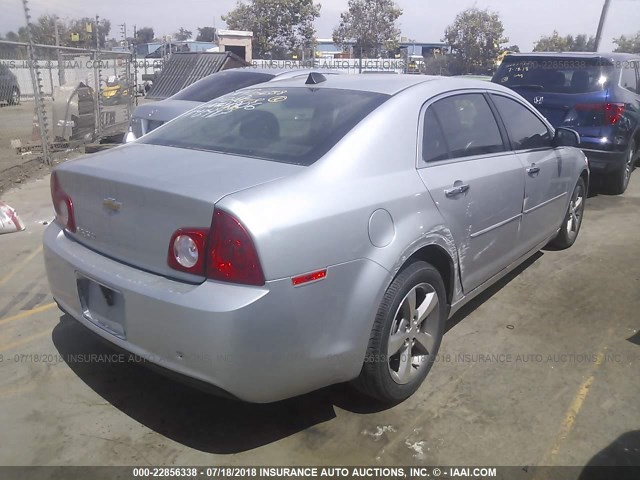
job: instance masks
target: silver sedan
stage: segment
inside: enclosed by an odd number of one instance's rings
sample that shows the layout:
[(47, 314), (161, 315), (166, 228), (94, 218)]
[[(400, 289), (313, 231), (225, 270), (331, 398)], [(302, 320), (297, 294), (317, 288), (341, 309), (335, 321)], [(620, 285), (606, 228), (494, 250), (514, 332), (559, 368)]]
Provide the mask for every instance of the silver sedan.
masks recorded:
[(347, 380), (372, 397), (391, 402), (402, 401), (417, 390), (434, 363), (448, 318), (460, 307), (551, 241), (560, 249), (573, 245), (580, 229), (589, 176), (586, 158), (578, 148), (579, 136), (571, 130), (553, 129), (537, 111), (513, 91), (483, 81), (421, 76), (326, 76), (315, 74), (237, 91), (202, 105), (132, 143), (58, 166), (51, 176), (52, 196), (57, 215), (44, 236), (45, 260), (51, 290), (61, 309), (98, 336), (167, 370), (248, 402), (272, 402)]

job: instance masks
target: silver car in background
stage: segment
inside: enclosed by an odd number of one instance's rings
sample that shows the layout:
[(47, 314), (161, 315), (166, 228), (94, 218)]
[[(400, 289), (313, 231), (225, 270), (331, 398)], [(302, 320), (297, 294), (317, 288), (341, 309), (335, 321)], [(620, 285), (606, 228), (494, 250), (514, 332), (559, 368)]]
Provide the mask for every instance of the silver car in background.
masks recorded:
[(50, 180), (57, 219), (45, 230), (44, 255), (51, 292), (62, 310), (102, 338), (155, 364), (249, 402), (272, 402), (347, 380), (372, 397), (391, 402), (403, 401), (417, 390), (433, 364), (448, 318), (460, 307), (549, 242), (566, 249), (576, 241), (583, 215), (589, 171), (575, 131), (552, 128), (533, 107), (511, 90), (487, 82), (439, 77), (392, 75), (326, 77), (315, 72), (307, 76), (248, 88), (206, 103), (135, 142), (56, 167)]
[[(131, 142), (152, 131), (165, 123), (198, 106), (228, 93), (247, 87), (271, 81), (306, 76), (311, 72), (306, 69), (271, 69), (248, 67), (225, 70), (209, 75), (195, 82), (168, 98), (155, 102), (144, 103), (136, 107), (132, 115), (128, 132), (125, 136), (125, 143)], [(338, 74), (334, 71), (325, 71), (324, 74)]]

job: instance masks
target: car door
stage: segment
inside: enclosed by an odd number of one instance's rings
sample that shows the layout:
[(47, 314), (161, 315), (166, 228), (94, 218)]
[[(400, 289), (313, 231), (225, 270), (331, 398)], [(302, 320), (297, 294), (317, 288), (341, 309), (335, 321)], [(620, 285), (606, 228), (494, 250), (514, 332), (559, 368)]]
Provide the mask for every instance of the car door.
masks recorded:
[(521, 165), (515, 154), (508, 149), (506, 135), (500, 129), (487, 99), (482, 92), (451, 94), (428, 104), (423, 108), (421, 131), (421, 156), (418, 167), (419, 174), (451, 231), (458, 249), (461, 277), (465, 292), (471, 291), (510, 264), (517, 256), (524, 184)]
[(511, 97), (498, 94), (490, 94), (491, 99), (494, 103), (503, 121), (513, 149), (522, 163), (525, 182), (525, 192), (522, 209), (523, 213), (521, 234), (522, 238), (522, 254), (550, 237), (560, 225), (566, 211), (572, 173), (572, 164), (563, 162), (564, 148), (554, 149), (552, 145), (553, 135), (545, 122), (531, 108)]

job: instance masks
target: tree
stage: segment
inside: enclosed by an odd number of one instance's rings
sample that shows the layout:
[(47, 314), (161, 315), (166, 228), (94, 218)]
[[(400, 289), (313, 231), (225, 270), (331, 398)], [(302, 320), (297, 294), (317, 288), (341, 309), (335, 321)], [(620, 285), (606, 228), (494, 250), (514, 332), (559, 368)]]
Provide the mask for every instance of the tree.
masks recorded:
[(509, 41), (504, 35), (504, 27), (497, 13), (479, 9), (474, 7), (466, 10), (458, 14), (453, 24), (446, 28), (444, 40), (452, 49), (458, 71), (451, 72), (455, 74), (487, 74), (493, 69), (495, 60), (503, 49), (502, 45)]
[(613, 41), (617, 46), (614, 52), (629, 53), (640, 53), (640, 31), (634, 36), (628, 37), (624, 35), (618, 38), (614, 38)]
[(21, 40), (19, 35), (16, 33), (12, 31), (9, 31), (6, 35), (6, 40), (11, 41), (18, 42)]
[[(82, 46), (88, 48), (96, 48), (96, 33), (98, 36), (100, 48), (103, 48), (111, 27), (109, 20), (100, 20), (98, 25), (97, 32), (95, 32), (95, 18), (83, 17), (83, 18), (72, 20), (66, 25), (63, 23), (59, 24), (59, 30), (61, 37), (65, 39), (64, 44), (71, 46)], [(71, 40), (71, 33), (78, 34), (78, 40)], [(62, 37), (61, 25), (63, 30), (66, 30), (67, 34)]]
[(196, 40), (197, 41), (210, 42), (214, 42), (216, 37), (216, 29), (213, 27), (200, 27), (196, 30), (198, 30), (198, 34)]
[(518, 45), (511, 45), (507, 47), (503, 50), (514, 53), (520, 53), (521, 50), (520, 49)]
[(247, 0), (248, 4), (240, 0), (235, 9), (221, 17), (230, 29), (253, 31), (253, 58), (280, 58), (299, 49), (309, 49), (312, 45), (315, 32), (313, 23), (320, 13), (320, 4), (315, 5), (313, 0)]
[(154, 31), (152, 27), (144, 27), (136, 30), (136, 43), (141, 44), (149, 43), (153, 42), (155, 36)]
[(180, 29), (176, 32), (174, 34), (173, 38), (177, 41), (184, 41), (189, 40), (192, 36), (193, 35), (192, 31), (188, 30), (187, 31), (184, 27), (180, 27)]
[(340, 23), (333, 33), (334, 42), (344, 49), (350, 42), (354, 42), (354, 52), (362, 57), (378, 57), (387, 52), (397, 49), (400, 31), (396, 24), (397, 19), (402, 15), (403, 11), (393, 0), (349, 0), (347, 10), (341, 13), (341, 19)]
[(591, 36), (589, 37), (585, 34), (577, 35), (574, 39), (573, 35), (560, 36), (558, 32), (554, 30), (553, 34), (549, 36), (543, 36), (535, 43), (533, 51), (536, 52), (560, 52), (564, 51), (579, 52), (591, 52), (595, 50), (595, 37)]

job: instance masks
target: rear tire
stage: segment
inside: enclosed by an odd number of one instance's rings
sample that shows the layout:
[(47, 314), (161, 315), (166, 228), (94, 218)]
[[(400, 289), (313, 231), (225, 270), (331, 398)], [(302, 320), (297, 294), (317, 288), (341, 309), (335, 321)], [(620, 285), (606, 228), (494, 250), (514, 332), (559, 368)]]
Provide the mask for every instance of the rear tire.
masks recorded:
[(587, 194), (584, 179), (580, 177), (573, 191), (561, 229), (557, 235), (551, 243), (554, 246), (559, 249), (565, 249), (571, 247), (575, 242), (579, 233), (583, 218), (585, 203)]
[(401, 271), (388, 288), (383, 297), (375, 319), (363, 367), (359, 377), (352, 382), (356, 388), (365, 394), (385, 403), (397, 403), (411, 396), (419, 388), (432, 366), (440, 346), (448, 313), (447, 299), (444, 284), (440, 274), (432, 265), (422, 261), (416, 261)]
[(616, 195), (623, 194), (626, 190), (628, 186), (632, 172), (634, 168), (635, 164), (636, 144), (635, 140), (631, 140), (628, 148), (625, 153), (624, 162), (620, 169), (613, 174), (609, 179), (608, 184), (608, 189), (611, 193)]

